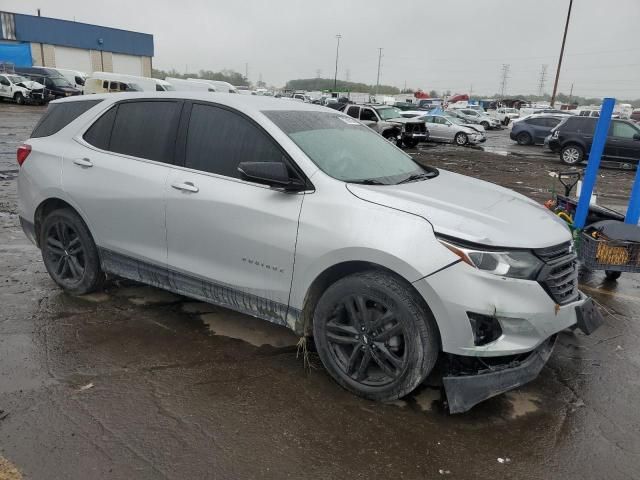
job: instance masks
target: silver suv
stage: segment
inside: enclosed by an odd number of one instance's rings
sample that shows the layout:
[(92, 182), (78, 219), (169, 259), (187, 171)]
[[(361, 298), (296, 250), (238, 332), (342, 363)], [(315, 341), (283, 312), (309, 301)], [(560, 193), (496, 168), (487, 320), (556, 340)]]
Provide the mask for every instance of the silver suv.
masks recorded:
[(84, 294), (100, 288), (107, 274), (124, 277), (235, 310), (290, 328), (300, 336), (313, 337), (320, 357), (330, 375), (347, 390), (373, 400), (389, 401), (407, 395), (428, 376), (440, 356), (450, 412), (465, 411), (478, 402), (535, 378), (550, 354), (556, 333), (577, 324), (589, 333), (600, 319), (590, 300), (577, 290), (576, 260), (568, 228), (545, 208), (522, 196), (493, 184), (417, 164), (412, 158), (352, 117), (323, 107), (262, 97), (191, 92), (139, 92), (74, 98), (52, 103), (25, 144), (19, 147), (19, 219), (27, 236), (41, 249), (44, 263), (53, 280), (70, 294)]

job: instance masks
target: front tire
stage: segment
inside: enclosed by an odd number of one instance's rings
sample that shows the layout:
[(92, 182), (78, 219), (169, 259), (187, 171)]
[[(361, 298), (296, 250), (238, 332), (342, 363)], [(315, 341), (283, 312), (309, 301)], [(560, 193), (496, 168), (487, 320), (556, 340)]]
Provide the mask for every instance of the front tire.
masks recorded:
[(376, 271), (369, 271), (348, 276), (331, 285), (320, 299), (314, 314), (313, 329), (316, 348), (326, 369), (336, 382), (349, 391), (364, 398), (377, 401), (391, 401), (403, 397), (412, 391), (424, 380), (434, 367), (439, 351), (438, 333), (432, 314), (411, 286), (388, 274)]
[(418, 145), (419, 141), (420, 140), (416, 139), (410, 138), (412, 139), (407, 139), (403, 140), (403, 144), (408, 148), (414, 148)]
[(16, 104), (20, 105), (24, 105), (25, 103), (25, 99), (22, 93), (19, 92), (14, 95), (14, 100)]
[(479, 124), (484, 127), (487, 131), (490, 127), (490, 126), (489, 122), (484, 121)]
[(621, 274), (621, 272), (619, 271), (615, 271), (605, 270), (605, 274), (606, 280), (611, 281), (615, 281), (620, 278)]
[(464, 146), (468, 144), (468, 136), (465, 132), (460, 132), (455, 135), (454, 140), (455, 144), (460, 146)]
[(60, 209), (52, 212), (44, 219), (40, 234), (40, 244), (44, 263), (47, 270), (54, 282), (67, 292), (76, 295), (81, 295), (97, 290), (102, 284), (105, 277), (100, 265), (100, 261), (97, 248), (88, 229), (78, 214), (69, 209)]
[(579, 145), (571, 144), (566, 146), (561, 149), (560, 158), (563, 163), (567, 165), (576, 165), (582, 162), (584, 158), (584, 150)]

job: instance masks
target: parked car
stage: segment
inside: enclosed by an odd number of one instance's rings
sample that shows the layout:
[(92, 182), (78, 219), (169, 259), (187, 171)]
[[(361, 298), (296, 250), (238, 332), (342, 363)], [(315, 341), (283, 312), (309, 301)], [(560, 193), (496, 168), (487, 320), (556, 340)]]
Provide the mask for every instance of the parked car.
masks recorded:
[(178, 78), (170, 77), (166, 77), (165, 80), (167, 83), (171, 84), (174, 90), (179, 91), (190, 91), (215, 92), (216, 90), (214, 86), (208, 83), (203, 81), (189, 80)]
[(505, 126), (514, 120), (520, 118), (520, 113), (517, 109), (513, 108), (503, 107), (498, 107), (500, 108), (489, 110), (488, 109), (487, 114), (492, 117), (497, 119)]
[(109, 93), (128, 91), (171, 91), (176, 89), (169, 81), (154, 78), (109, 72), (92, 72), (89, 77), (85, 80), (84, 94)]
[(630, 120), (634, 121), (636, 123), (640, 122), (640, 109), (637, 109), (633, 111), (630, 116)]
[(84, 72), (73, 70), (57, 68), (55, 70), (61, 74), (65, 78), (76, 88), (82, 91), (84, 87), (85, 82), (88, 75)]
[[(552, 129), (551, 134), (547, 141), (549, 149), (560, 154), (560, 160), (567, 165), (576, 165), (588, 159), (588, 152), (590, 151), (596, 124), (599, 118), (587, 116), (573, 116), (565, 118), (556, 128)], [(634, 165), (640, 161), (640, 128), (628, 120), (612, 119), (603, 153), (603, 161)]]
[(117, 93), (139, 91), (143, 91), (142, 86), (130, 80), (123, 79), (119, 80), (111, 79), (107, 79), (100, 77), (94, 77), (93, 74), (85, 81), (84, 94), (87, 95), (92, 94)]
[(492, 129), (501, 128), (501, 123), (498, 119), (491, 117), (485, 113), (479, 112), (473, 109), (464, 108), (462, 109), (457, 109), (447, 110), (447, 113), (469, 123), (473, 123), (481, 125), (486, 129)]
[(188, 78), (187, 81), (205, 82), (209, 84), (214, 87), (216, 92), (229, 93), (238, 93), (235, 86), (234, 86), (228, 82), (223, 81), (211, 80), (200, 78)]
[(418, 118), (425, 121), (426, 126), (429, 133), (428, 141), (453, 143), (462, 146), (469, 144), (476, 144), (485, 142), (486, 138), (483, 126), (476, 124), (467, 124), (455, 117), (442, 114), (433, 114), (417, 111), (402, 112), (404, 117), (411, 118)]
[(425, 142), (428, 138), (428, 132), (424, 120), (408, 118), (403, 117), (401, 110), (394, 107), (383, 105), (350, 105), (342, 110), (351, 117), (358, 119), (388, 140), (396, 142), (397, 146), (405, 146), (409, 148), (413, 148), (417, 146), (419, 142)]
[(13, 101), (18, 104), (33, 103), (43, 103), (47, 100), (44, 95), (44, 85), (16, 74), (0, 74), (0, 99), (8, 99)]
[(396, 101), (398, 102), (394, 102), (392, 106), (399, 109), (403, 111), (414, 110), (418, 108), (420, 108), (414, 103), (404, 102), (400, 102)]
[(349, 116), (305, 103), (238, 95), (218, 95), (214, 102), (207, 92), (141, 93), (83, 97), (53, 102), (26, 142), (18, 148), (18, 214), (24, 232), (41, 250), (45, 268), (58, 286), (75, 296), (98, 290), (107, 273), (142, 282), (286, 326), (305, 339), (313, 337), (320, 358), (330, 375), (347, 390), (371, 400), (390, 401), (408, 394), (428, 376), (442, 354), (442, 380), (450, 412), (464, 412), (481, 401), (535, 379), (551, 354), (557, 333), (575, 325), (590, 333), (601, 320), (591, 300), (578, 290), (576, 257), (567, 225), (536, 202), (500, 186), (416, 163), (412, 158)]
[(43, 67), (15, 67), (15, 73), (41, 84), (45, 87), (44, 95), (46, 99), (53, 98), (63, 98), (71, 96), (81, 95), (82, 91), (76, 88), (65, 78), (60, 74), (57, 70)]
[(563, 117), (548, 115), (533, 115), (521, 121), (514, 122), (510, 134), (510, 138), (515, 141), (520, 145), (525, 145), (542, 144), (553, 128), (557, 126), (562, 121)]
[(582, 117), (594, 117), (598, 118), (600, 115), (600, 110), (598, 109), (579, 109), (575, 111), (575, 114)]

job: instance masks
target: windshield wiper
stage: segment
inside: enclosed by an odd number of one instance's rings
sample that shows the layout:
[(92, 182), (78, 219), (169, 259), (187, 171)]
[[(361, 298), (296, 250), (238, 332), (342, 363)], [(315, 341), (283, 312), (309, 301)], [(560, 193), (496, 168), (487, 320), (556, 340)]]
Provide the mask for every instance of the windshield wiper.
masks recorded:
[(437, 175), (433, 173), (419, 173), (417, 174), (413, 174), (397, 183), (397, 184), (401, 184), (424, 179), (432, 178)]
[(349, 182), (352, 183), (368, 185), (388, 185), (375, 179), (364, 179), (362, 180), (356, 180)]

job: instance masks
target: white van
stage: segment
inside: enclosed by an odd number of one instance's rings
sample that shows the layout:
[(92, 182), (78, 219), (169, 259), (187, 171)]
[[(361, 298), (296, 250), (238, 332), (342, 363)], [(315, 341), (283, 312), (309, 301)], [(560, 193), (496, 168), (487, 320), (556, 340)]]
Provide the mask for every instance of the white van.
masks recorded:
[(55, 68), (55, 69), (76, 88), (83, 90), (88, 75), (84, 72), (74, 70)]
[(170, 77), (166, 77), (165, 82), (169, 83), (175, 90), (180, 91), (203, 91), (216, 92), (217, 90), (211, 85), (205, 81), (189, 80), (178, 78)]
[(94, 72), (86, 79), (85, 83), (85, 93), (107, 93), (119, 91), (169, 91), (174, 89), (170, 83), (160, 79), (108, 72)]
[(143, 91), (143, 88), (139, 85), (125, 79), (118, 80), (112, 79), (108, 79), (98, 76), (91, 75), (85, 82), (84, 91), (84, 95), (91, 94), (114, 93), (137, 91)]
[(197, 78), (189, 78), (186, 80), (190, 81), (205, 82), (213, 86), (217, 92), (228, 93), (238, 93), (236, 87), (229, 83), (224, 81), (220, 81), (212, 80)]

